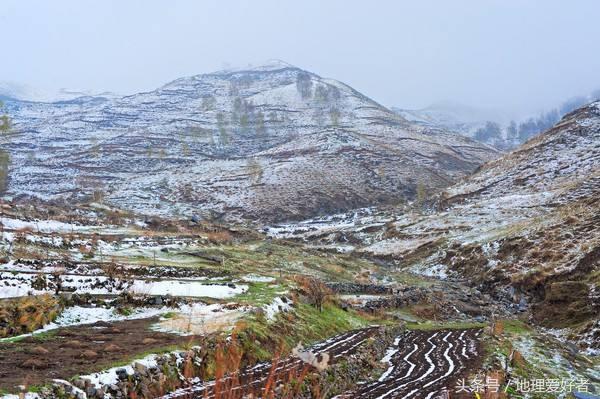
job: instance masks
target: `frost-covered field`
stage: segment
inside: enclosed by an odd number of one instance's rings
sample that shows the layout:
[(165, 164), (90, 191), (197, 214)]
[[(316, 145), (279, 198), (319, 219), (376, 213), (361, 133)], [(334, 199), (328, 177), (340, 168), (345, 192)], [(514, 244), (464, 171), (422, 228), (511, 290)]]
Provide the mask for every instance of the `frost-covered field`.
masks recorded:
[[(106, 295), (116, 295), (126, 292), (136, 295), (192, 297), (205, 297), (222, 299), (232, 297), (245, 291), (247, 286), (238, 284), (232, 287), (224, 283), (214, 284), (205, 281), (171, 280), (111, 279), (105, 276), (95, 276), (95, 277), (65, 274), (58, 277), (61, 281), (62, 290), (79, 294)], [(38, 295), (52, 291), (52, 288), (42, 289), (37, 289), (32, 286), (40, 278), (50, 279), (54, 278), (53, 273), (32, 274), (28, 273), (16, 273), (9, 271), (0, 273), (0, 298), (9, 298), (30, 295)]]

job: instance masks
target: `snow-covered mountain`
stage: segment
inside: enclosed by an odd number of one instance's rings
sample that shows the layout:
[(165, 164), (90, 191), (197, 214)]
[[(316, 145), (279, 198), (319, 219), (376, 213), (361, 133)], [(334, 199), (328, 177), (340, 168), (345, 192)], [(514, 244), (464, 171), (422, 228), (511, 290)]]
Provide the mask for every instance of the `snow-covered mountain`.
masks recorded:
[(86, 96), (54, 103), (8, 100), (5, 106), (14, 120), (15, 132), (5, 144), (13, 157), (8, 195), (71, 199), (95, 193), (114, 205), (150, 214), (177, 215), (199, 214), (232, 219), (243, 217), (266, 220), (296, 219), (375, 204), (392, 204), (415, 197), (418, 186), (421, 192), (431, 192), (450, 185), (485, 162), (500, 155), (493, 148), (442, 129), (412, 123), (346, 85), (281, 62), (275, 62), (255, 68), (223, 71), (178, 79), (153, 91), (120, 97), (106, 96)]
[(81, 97), (95, 96), (110, 97), (118, 97), (117, 94), (109, 92), (98, 93), (88, 90), (83, 90), (63, 88), (56, 91), (51, 91), (37, 88), (27, 85), (5, 81), (0, 81), (0, 100), (17, 100), (24, 101), (47, 102), (55, 102), (72, 100)]
[(473, 126), (485, 124), (486, 121), (499, 121), (508, 122), (510, 117), (498, 111), (478, 108), (457, 103), (447, 101), (433, 104), (423, 109), (411, 110), (392, 107), (392, 110), (396, 112), (408, 120), (413, 122), (434, 125), (442, 125), (460, 132), (467, 132), (471, 130)]
[[(449, 102), (440, 102), (422, 109), (411, 110), (392, 107), (392, 110), (411, 122), (425, 126), (436, 128), (446, 129), (471, 138), (476, 138), (480, 141), (503, 150), (513, 148), (520, 144), (518, 137), (509, 137), (506, 127), (509, 123), (509, 116), (497, 111), (482, 109)], [(484, 130), (489, 122), (499, 127), (498, 137), (478, 137), (478, 131)]]
[(486, 109), (467, 106), (451, 102), (441, 102), (422, 109), (410, 110), (392, 107), (392, 110), (409, 121), (428, 127), (445, 129), (477, 140), (502, 150), (509, 150), (515, 148), (532, 137), (551, 128), (555, 124), (565, 115), (589, 103), (600, 100), (600, 90), (596, 90), (588, 95), (572, 97), (550, 109), (540, 113), (517, 117), (513, 114), (499, 110)]

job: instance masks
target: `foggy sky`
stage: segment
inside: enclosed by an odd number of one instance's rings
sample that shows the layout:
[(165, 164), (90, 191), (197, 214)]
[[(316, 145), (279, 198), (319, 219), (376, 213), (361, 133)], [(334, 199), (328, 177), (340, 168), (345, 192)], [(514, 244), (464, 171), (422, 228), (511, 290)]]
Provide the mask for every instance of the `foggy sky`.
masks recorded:
[(0, 79), (52, 90), (63, 88), (106, 90), (124, 94), (153, 89), (179, 77), (220, 70), (227, 66), (257, 65), (269, 59), (280, 59), (323, 76), (341, 80), (386, 106), (418, 108), (440, 101), (450, 100), (473, 106), (526, 111), (536, 111), (553, 106), (571, 96), (589, 92), (600, 87), (600, 1), (504, 0), (440, 1), (240, 0), (152, 1), (148, 0), (54, 1), (2, 0), (0, 4), (0, 37), (2, 48)]

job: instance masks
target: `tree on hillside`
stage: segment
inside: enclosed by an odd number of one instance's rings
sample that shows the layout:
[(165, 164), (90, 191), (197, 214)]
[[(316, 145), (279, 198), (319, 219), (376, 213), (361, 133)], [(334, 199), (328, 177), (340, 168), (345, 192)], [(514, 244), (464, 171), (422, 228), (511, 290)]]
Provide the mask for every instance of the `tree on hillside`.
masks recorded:
[(265, 119), (264, 114), (260, 111), (259, 110), (256, 114), (255, 118), (256, 130), (256, 135), (259, 137), (266, 135), (266, 130)]
[(259, 184), (261, 181), (264, 173), (263, 168), (259, 160), (254, 158), (248, 158), (246, 167), (248, 175), (251, 176), (252, 180), (253, 180), (253, 184)]
[(529, 119), (519, 124), (519, 141), (524, 142), (537, 133), (537, 126), (533, 118), (529, 118)]
[(516, 122), (512, 119), (507, 128), (507, 138), (509, 141), (513, 141), (517, 139), (518, 137), (518, 128)]
[[(3, 114), (1, 115), (0, 116), (0, 133), (6, 133), (10, 131), (11, 127), (11, 121), (8, 115), (4, 114)], [(4, 105), (2, 101), (0, 101), (0, 112), (2, 112), (4, 107)]]
[(326, 301), (328, 297), (332, 296), (333, 292), (323, 282), (316, 278), (312, 277), (303, 276), (298, 278), (299, 285), (303, 292), (306, 296), (309, 302), (321, 312)]
[(214, 96), (210, 95), (209, 96), (203, 97), (202, 100), (202, 109), (205, 111), (213, 110), (215, 108), (216, 104), (216, 99)]
[(317, 102), (326, 103), (329, 101), (329, 93), (326, 86), (322, 85), (318, 85), (315, 89), (314, 94), (314, 98)]
[(337, 108), (333, 107), (334, 108), (331, 108), (329, 113), (330, 113), (331, 122), (332, 126), (337, 127), (339, 124), (339, 120), (341, 115), (339, 110)]
[(501, 129), (498, 123), (494, 122), (488, 121), (484, 127), (478, 129), (475, 133), (475, 139), (479, 141), (486, 142), (499, 140), (502, 138), (501, 133)]
[(182, 143), (181, 148), (183, 156), (188, 157), (191, 155), (191, 150), (189, 144), (185, 143)]
[(312, 80), (310, 74), (305, 72), (301, 72), (297, 74), (296, 82), (296, 86), (298, 91), (303, 99), (311, 98), (312, 92)]
[(537, 133), (540, 133), (553, 127), (560, 119), (558, 110), (554, 109), (553, 110), (541, 114), (536, 121), (537, 125)]
[(8, 152), (0, 149), (0, 194), (5, 194), (8, 184), (9, 176), (10, 160), (10, 156)]
[(417, 202), (419, 205), (423, 205), (427, 198), (427, 190), (425, 186), (422, 182), (419, 182), (416, 187), (416, 198)]
[[(10, 154), (4, 150), (0, 150), (0, 194), (5, 193), (8, 185), (9, 176), (10, 160)], [(7, 115), (2, 112), (4, 108), (4, 104), (0, 100), (0, 112), (3, 115), (0, 115), (0, 134), (7, 134), (11, 129), (11, 121), (8, 115)]]
[(578, 97), (574, 97), (566, 101), (561, 105), (559, 110), (560, 114), (560, 115), (564, 115), (573, 111), (581, 107), (587, 103), (588, 101), (587, 97), (579, 96)]
[(319, 84), (314, 91), (314, 99), (318, 102), (322, 103), (327, 104), (335, 103), (341, 96), (340, 92), (338, 88), (334, 86)]
[(217, 125), (219, 133), (220, 144), (225, 145), (229, 144), (229, 136), (227, 130), (227, 122), (223, 113), (219, 112), (216, 117), (217, 119)]

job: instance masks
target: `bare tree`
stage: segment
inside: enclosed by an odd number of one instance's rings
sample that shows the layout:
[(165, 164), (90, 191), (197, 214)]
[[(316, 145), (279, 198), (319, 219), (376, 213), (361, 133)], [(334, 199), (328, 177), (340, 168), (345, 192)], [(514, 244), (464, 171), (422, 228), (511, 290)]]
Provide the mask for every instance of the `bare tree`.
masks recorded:
[(420, 206), (424, 203), (427, 198), (427, 190), (424, 184), (420, 182), (417, 184), (416, 191), (416, 196), (417, 202)]
[(302, 289), (313, 306), (317, 308), (321, 312), (322, 312), (324, 304), (328, 297), (332, 295), (332, 291), (321, 281), (314, 277), (303, 277), (300, 282)]
[[(0, 194), (2, 194), (6, 191), (8, 184), (9, 175), (10, 159), (10, 155), (7, 151), (0, 149)], [(4, 114), (0, 116), (0, 134), (4, 135), (9, 133), (11, 130), (11, 121), (8, 115)], [(4, 104), (0, 101), (0, 111), (4, 108)]]
[(61, 267), (58, 267), (54, 269), (54, 270), (51, 274), (51, 280), (54, 284), (54, 287), (55, 295), (59, 295), (63, 288), (62, 277), (65, 273), (65, 269)]
[[(11, 121), (8, 115), (4, 114), (0, 116), (0, 133), (6, 133), (10, 131), (11, 129)], [(0, 110), (3, 110), (4, 106), (4, 102), (0, 101)]]
[(296, 82), (296, 86), (298, 91), (303, 99), (311, 98), (312, 92), (312, 80), (310, 74), (305, 72), (301, 72), (297, 74)]
[(254, 184), (258, 184), (261, 180), (263, 175), (263, 169), (261, 164), (259, 160), (255, 158), (252, 158), (248, 159), (246, 167), (247, 167), (248, 174), (252, 177)]

